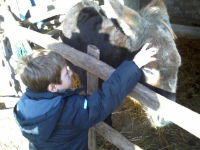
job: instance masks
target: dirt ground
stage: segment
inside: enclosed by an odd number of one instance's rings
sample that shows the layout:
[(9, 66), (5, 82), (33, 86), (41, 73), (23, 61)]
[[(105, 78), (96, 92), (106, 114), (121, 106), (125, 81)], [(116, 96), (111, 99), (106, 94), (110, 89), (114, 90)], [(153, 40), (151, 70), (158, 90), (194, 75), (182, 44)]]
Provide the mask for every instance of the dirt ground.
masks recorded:
[[(133, 102), (126, 98), (120, 108), (115, 111), (112, 116), (113, 120), (113, 124), (114, 128), (122, 134), (132, 142), (146, 150), (200, 150), (200, 140), (183, 129), (173, 124), (163, 128), (156, 128), (152, 127), (149, 121), (145, 112), (137, 102)], [(182, 64), (179, 70), (178, 79), (177, 98), (176, 102), (196, 112), (200, 113), (200, 59), (200, 40), (192, 40), (184, 38), (178, 38), (176, 41), (177, 47), (182, 58)], [(24, 150), (28, 149), (28, 141), (23, 138), (12, 116), (12, 110), (9, 109), (5, 110), (0, 110), (0, 150)], [(98, 135), (97, 141), (98, 149), (107, 150), (117, 150), (118, 148), (106, 141), (102, 136)], [(74, 88), (79, 88), (80, 86), (79, 80), (74, 82)], [(3, 104), (0, 104), (0, 109), (4, 108)]]

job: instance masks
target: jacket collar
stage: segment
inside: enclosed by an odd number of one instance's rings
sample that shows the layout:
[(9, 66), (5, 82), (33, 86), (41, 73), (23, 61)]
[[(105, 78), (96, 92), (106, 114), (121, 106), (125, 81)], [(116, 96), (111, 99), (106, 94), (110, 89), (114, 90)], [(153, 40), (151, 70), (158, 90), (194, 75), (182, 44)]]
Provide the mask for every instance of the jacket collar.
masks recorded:
[(66, 90), (58, 92), (35, 92), (31, 90), (28, 88), (27, 87), (25, 94), (30, 98), (35, 100), (46, 99), (52, 99), (58, 96), (62, 96), (66, 97), (80, 92), (85, 90), (84, 89), (84, 88), (77, 89), (72, 91), (70, 90)]

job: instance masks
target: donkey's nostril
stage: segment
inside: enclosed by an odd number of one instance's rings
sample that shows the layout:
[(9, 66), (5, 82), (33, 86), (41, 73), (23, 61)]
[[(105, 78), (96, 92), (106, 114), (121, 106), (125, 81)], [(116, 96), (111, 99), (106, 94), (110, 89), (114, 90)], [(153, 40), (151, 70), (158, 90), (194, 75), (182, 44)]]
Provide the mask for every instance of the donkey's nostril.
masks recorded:
[(142, 68), (145, 78), (146, 82), (147, 83), (153, 86), (156, 86), (157, 85), (160, 78), (160, 72), (158, 70), (154, 69), (152, 69), (144, 67), (145, 68)]
[(152, 69), (147, 68), (143, 68), (143, 71), (149, 74), (154, 75), (154, 73), (150, 70)]

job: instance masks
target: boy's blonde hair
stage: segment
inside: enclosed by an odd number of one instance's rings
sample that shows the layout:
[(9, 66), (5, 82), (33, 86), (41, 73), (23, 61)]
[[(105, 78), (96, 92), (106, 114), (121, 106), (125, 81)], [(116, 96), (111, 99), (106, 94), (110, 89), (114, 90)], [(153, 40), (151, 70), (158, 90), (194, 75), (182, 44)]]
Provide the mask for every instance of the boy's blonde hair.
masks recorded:
[(29, 55), (25, 56), (22, 56), (19, 63), (18, 64), (17, 69), (17, 73), (19, 73), (22, 80), (25, 85), (30, 89), (36, 92), (47, 92), (48, 85), (52, 83), (55, 84), (62, 84), (61, 77), (61, 72), (63, 68), (67, 65), (65, 59), (59, 54), (55, 52), (48, 50), (44, 50), (42, 51), (35, 51)]

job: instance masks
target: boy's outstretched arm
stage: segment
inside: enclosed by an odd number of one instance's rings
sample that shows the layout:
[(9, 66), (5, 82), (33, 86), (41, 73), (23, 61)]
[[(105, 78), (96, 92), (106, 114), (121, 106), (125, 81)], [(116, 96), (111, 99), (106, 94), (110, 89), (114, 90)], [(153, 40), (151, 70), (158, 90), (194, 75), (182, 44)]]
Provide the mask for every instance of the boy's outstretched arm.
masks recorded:
[(80, 128), (87, 129), (91, 127), (99, 122), (103, 120), (116, 109), (119, 107), (124, 98), (128, 95), (138, 82), (142, 74), (140, 68), (145, 65), (152, 61), (153, 61), (157, 60), (151, 56), (155, 55), (158, 50), (155, 48), (151, 48), (147, 50), (147, 48), (149, 44), (145, 44), (140, 52), (134, 57), (133, 61), (124, 61), (112, 74), (102, 85), (102, 90), (98, 90), (94, 91), (91, 95), (87, 95), (83, 101), (83, 107), (79, 108), (76, 113), (76, 115), (74, 118), (74, 124)]

